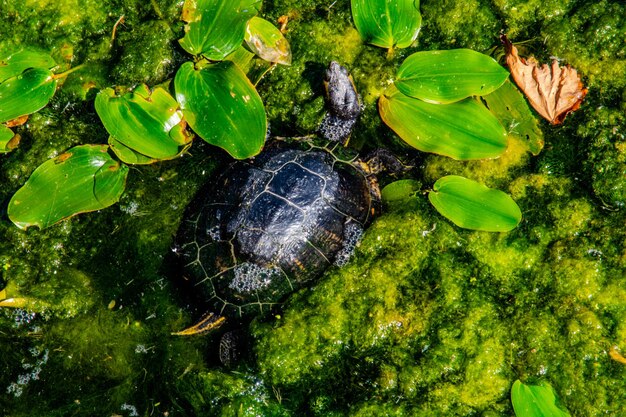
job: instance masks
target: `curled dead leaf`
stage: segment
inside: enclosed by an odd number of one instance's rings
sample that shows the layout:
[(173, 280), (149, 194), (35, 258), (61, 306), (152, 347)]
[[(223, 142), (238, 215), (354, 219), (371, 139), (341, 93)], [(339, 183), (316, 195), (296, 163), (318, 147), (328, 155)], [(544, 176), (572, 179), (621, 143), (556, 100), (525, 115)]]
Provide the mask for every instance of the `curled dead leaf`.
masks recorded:
[(23, 125), (27, 122), (29, 115), (24, 115), (9, 121), (5, 123), (5, 126), (9, 128), (15, 127)]
[(525, 59), (520, 57), (516, 48), (505, 35), (500, 35), (505, 48), (507, 64), (515, 82), (525, 95), (532, 106), (538, 113), (554, 125), (562, 123), (567, 114), (579, 108), (588, 90), (583, 85), (576, 70), (568, 65), (564, 67), (560, 67), (556, 58), (549, 67), (547, 64), (540, 65), (534, 58)]
[(280, 26), (279, 29), (281, 33), (285, 34), (287, 31), (287, 25), (289, 20), (289, 16), (287, 15), (283, 15), (279, 17), (277, 22)]

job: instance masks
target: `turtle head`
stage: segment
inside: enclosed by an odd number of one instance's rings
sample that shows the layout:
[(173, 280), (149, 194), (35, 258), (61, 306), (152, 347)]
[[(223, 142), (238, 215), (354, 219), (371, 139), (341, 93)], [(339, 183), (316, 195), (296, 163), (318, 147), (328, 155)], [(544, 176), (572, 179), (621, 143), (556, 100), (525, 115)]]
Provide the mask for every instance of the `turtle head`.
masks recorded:
[(351, 76), (345, 67), (334, 61), (332, 61), (326, 71), (324, 83), (327, 99), (327, 113), (320, 127), (320, 132), (325, 139), (332, 141), (340, 142), (346, 145), (348, 141), (354, 125), (361, 111), (361, 101)]

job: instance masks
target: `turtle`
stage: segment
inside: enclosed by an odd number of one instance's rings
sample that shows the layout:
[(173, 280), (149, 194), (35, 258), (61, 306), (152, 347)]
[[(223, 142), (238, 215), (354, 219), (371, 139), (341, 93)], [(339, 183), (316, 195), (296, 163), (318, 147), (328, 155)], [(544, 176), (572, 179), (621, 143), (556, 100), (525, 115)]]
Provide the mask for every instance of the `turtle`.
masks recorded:
[[(220, 327), (226, 320), (239, 322), (270, 311), (291, 293), (313, 281), (333, 264), (340, 266), (346, 263), (365, 229), (381, 209), (380, 191), (375, 173), (368, 163), (357, 158), (342, 158), (336, 148), (343, 149), (340, 144), (321, 146), (309, 141), (272, 140), (259, 155), (249, 160), (233, 162), (221, 175), (217, 181), (203, 189), (188, 207), (177, 235), (176, 252), (181, 261), (184, 277), (207, 303), (209, 311), (197, 324), (174, 334), (183, 335), (204, 333)], [(327, 114), (319, 130), (327, 143), (346, 143), (361, 108), (360, 100), (348, 71), (338, 63), (332, 62), (326, 72)]]

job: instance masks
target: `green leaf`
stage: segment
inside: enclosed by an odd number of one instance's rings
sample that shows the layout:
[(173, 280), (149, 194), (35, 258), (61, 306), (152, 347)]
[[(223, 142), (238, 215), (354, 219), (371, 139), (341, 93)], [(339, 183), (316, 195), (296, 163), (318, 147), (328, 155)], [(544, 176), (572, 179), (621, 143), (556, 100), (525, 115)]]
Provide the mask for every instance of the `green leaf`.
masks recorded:
[(222, 60), (239, 46), (243, 42), (246, 25), (248, 21), (257, 14), (261, 4), (261, 0), (186, 0), (183, 9), (183, 20), (187, 22), (185, 29), (185, 36), (179, 40), (180, 45), (188, 52), (193, 55), (202, 55), (211, 60)]
[(0, 124), (22, 116), (36, 112), (45, 106), (55, 93), (57, 82), (52, 73), (48, 69), (36, 68), (26, 69), (23, 73), (7, 79), (0, 83)]
[(489, 158), (493, 158), (502, 154), (506, 148), (506, 132), (495, 117), (480, 103), (472, 99), (468, 99), (448, 105), (432, 104), (402, 94), (392, 85), (388, 90), (379, 100), (379, 111), (382, 119), (390, 127), (408, 144), (422, 151), (436, 153), (460, 160), (467, 160)]
[(278, 28), (268, 21), (258, 17), (254, 17), (248, 21), (244, 40), (252, 52), (261, 58), (269, 62), (286, 65), (290, 65), (292, 57), (289, 43), (288, 42)]
[(381, 198), (384, 203), (391, 203), (406, 200), (417, 193), (421, 188), (420, 182), (412, 179), (404, 179), (395, 181), (385, 186), (381, 192)]
[(406, 95), (430, 102), (444, 104), (455, 102), (471, 96), (489, 94), (501, 86), (508, 77), (509, 73), (492, 58), (488, 56), (469, 49), (454, 49), (441, 51), (425, 51), (414, 53), (407, 58), (400, 67), (394, 82), (397, 88)]
[(560, 405), (552, 387), (546, 381), (540, 385), (528, 385), (523, 383), (519, 380), (515, 380), (511, 390), (511, 398), (516, 417), (570, 417), (569, 412)]
[(255, 54), (242, 45), (241, 45), (225, 58), (225, 60), (228, 60), (236, 64), (243, 72), (248, 73), (252, 66), (253, 59), (255, 56)]
[(18, 144), (20, 139), (19, 135), (14, 134), (12, 130), (4, 125), (0, 123), (0, 153), (4, 153), (11, 152)]
[(235, 158), (244, 159), (258, 154), (263, 146), (267, 130), (267, 123), (263, 102), (254, 87), (243, 72), (231, 61), (222, 61), (196, 71), (192, 62), (187, 62), (180, 67), (175, 77), (176, 97), (191, 128), (208, 143), (223, 148)]
[(141, 165), (151, 164), (159, 161), (159, 159), (152, 158), (142, 154), (130, 148), (114, 138), (113, 136), (109, 136), (108, 143), (110, 148), (119, 159), (124, 162), (128, 164), (132, 164)]
[(56, 64), (52, 57), (48, 54), (33, 49), (25, 48), (20, 48), (22, 49), (11, 51), (6, 51), (0, 52), (0, 82), (18, 75), (30, 68), (49, 69), (53, 68)]
[(419, 0), (351, 0), (352, 14), (356, 28), (365, 42), (384, 48), (407, 48), (417, 39), (421, 23), (421, 15), (419, 9)]
[(475, 230), (498, 232), (506, 232), (515, 228), (521, 220), (521, 212), (519, 208), (509, 195), (499, 190), (489, 188), (479, 183), (463, 177), (451, 175), (441, 178), (434, 184), (433, 189), (428, 195), (430, 201), (440, 214), (447, 218), (460, 227)]
[(537, 119), (531, 111), (523, 95), (514, 84), (507, 80), (502, 86), (490, 94), (482, 97), (488, 108), (499, 120), (502, 125), (508, 130), (508, 134), (525, 143), (529, 151), (534, 155), (538, 155), (542, 150), (544, 143), (543, 133), (539, 126)]
[(72, 148), (65, 153), (40, 165), (33, 173), (24, 186), (15, 193), (9, 203), (8, 212), (9, 217), (16, 226), (23, 229), (35, 225), (43, 229), (61, 220), (77, 214), (101, 209), (109, 206), (118, 201), (125, 187), (128, 167), (113, 160), (107, 151), (108, 145), (83, 145)]
[[(174, 98), (165, 90), (159, 87), (151, 91), (146, 85), (141, 85), (132, 92), (117, 97), (113, 89), (108, 88), (99, 92), (95, 101), (95, 108), (102, 122), (109, 133), (113, 138), (118, 150), (120, 144), (133, 151), (146, 157), (150, 160), (173, 159), (188, 148), (192, 138), (186, 129), (186, 123), (183, 119), (183, 114)], [(125, 163), (139, 163), (126, 159), (116, 152)]]

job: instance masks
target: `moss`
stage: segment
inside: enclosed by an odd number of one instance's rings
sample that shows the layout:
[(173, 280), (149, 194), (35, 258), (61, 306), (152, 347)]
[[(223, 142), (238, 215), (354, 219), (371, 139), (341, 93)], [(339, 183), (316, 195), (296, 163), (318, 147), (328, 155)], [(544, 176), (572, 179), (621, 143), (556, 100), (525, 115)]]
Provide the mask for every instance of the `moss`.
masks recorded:
[(552, 0), (545, 1), (501, 0), (494, 0), (494, 5), (503, 17), (508, 29), (508, 35), (512, 38), (518, 38), (521, 40), (528, 35), (540, 25), (547, 27), (551, 25), (560, 23), (564, 18), (576, 4), (575, 0), (558, 1)]
[(460, 2), (450, 0), (440, 1), (421, 0), (421, 7), (423, 22), (422, 34), (419, 43), (433, 49), (468, 48), (484, 52), (492, 47), (501, 27), (499, 20), (488, 2), (480, 0), (475, 0)]
[(529, 163), (530, 155), (526, 150), (525, 145), (520, 141), (509, 137), (507, 149), (500, 157), (488, 160), (475, 161), (467, 162), (455, 160), (441, 156), (429, 155), (426, 160), (423, 174), (426, 180), (433, 183), (438, 179), (446, 175), (454, 174), (464, 176), (492, 187), (503, 187), (503, 182), (512, 177), (516, 170), (522, 169)]
[[(625, 366), (609, 356), (610, 349), (626, 352), (626, 293), (624, 289), (626, 233), (623, 226), (624, 184), (624, 81), (623, 4), (607, 0), (591, 4), (573, 1), (422, 1), (424, 24), (416, 46), (391, 53), (361, 43), (350, 20), (349, 1), (264, 1), (264, 17), (274, 22), (281, 14), (290, 16), (287, 34), (295, 58), (292, 67), (277, 67), (258, 84), (274, 134), (289, 136), (313, 133), (324, 114), (322, 75), (329, 60), (336, 59), (350, 68), (365, 105), (351, 141), (358, 149), (385, 146), (417, 158), (416, 180), (427, 185), (446, 173), (464, 175), (509, 192), (522, 208), (524, 220), (514, 232), (498, 235), (459, 229), (438, 215), (421, 193), (392, 203), (367, 232), (351, 263), (341, 270), (334, 268), (316, 285), (293, 295), (282, 310), (252, 323), (254, 358), (231, 371), (216, 365), (217, 337), (183, 339), (169, 335), (201, 313), (169, 279), (177, 266), (169, 256), (185, 206), (224, 156), (204, 143), (195, 143), (190, 154), (174, 161), (131, 169), (126, 191), (117, 207), (73, 218), (47, 230), (18, 231), (5, 217), (0, 222), (0, 287), (29, 300), (28, 309), (0, 309), (0, 388), (4, 394), (0, 408), (5, 415), (131, 415), (134, 408), (138, 414), (200, 415), (433, 416), (512, 415), (508, 389), (514, 380), (549, 380), (574, 416), (624, 415)], [(516, 41), (530, 39), (524, 50), (544, 60), (556, 54), (578, 69), (590, 91), (582, 107), (557, 128), (542, 124), (547, 146), (536, 158), (511, 139), (507, 153), (497, 160), (464, 162), (412, 153), (379, 120), (375, 103), (405, 56), (417, 50), (462, 47), (486, 51), (497, 45), (501, 27)], [(0, 199), (4, 204), (41, 162), (78, 143), (104, 143), (107, 139), (90, 102), (97, 88), (119, 84), (156, 83), (170, 77), (184, 57), (175, 42), (182, 29), (177, 2), (118, 0), (106, 2), (1, 2), (5, 28), (0, 46), (28, 43), (50, 51), (62, 67), (87, 65), (67, 78), (50, 105), (17, 129), (24, 139), (20, 147), (0, 162)], [(112, 27), (121, 15), (126, 16), (111, 46)]]
[(118, 85), (134, 86), (138, 83), (144, 83), (153, 86), (161, 83), (169, 78), (173, 78), (175, 71), (183, 59), (183, 55), (174, 48), (176, 37), (174, 33), (166, 22), (161, 20), (155, 20), (136, 24), (129, 28), (125, 27), (118, 35), (115, 42), (120, 49), (117, 61), (110, 74)]
[[(514, 378), (548, 378), (559, 385), (559, 392), (576, 390), (579, 396), (600, 395), (589, 401), (567, 394), (565, 401), (571, 410), (581, 406), (588, 412), (602, 404), (613, 410), (620, 397), (598, 386), (593, 392), (586, 389), (583, 380), (591, 375), (606, 375), (607, 358), (600, 347), (608, 342), (606, 331), (615, 318), (598, 315), (598, 300), (608, 296), (613, 278), (619, 280), (619, 275), (606, 274), (602, 265), (583, 248), (603, 239), (588, 236), (587, 231), (596, 220), (595, 210), (589, 200), (570, 198), (573, 185), (569, 180), (541, 175), (520, 178), (511, 185), (514, 197), (535, 207), (538, 201), (554, 201), (529, 221), (556, 225), (553, 229), (505, 235), (471, 232), (456, 233), (441, 219), (427, 214), (429, 210), (416, 196), (382, 218), (369, 230), (360, 248), (357, 260), (302, 296), (294, 297), (285, 313), (269, 333), (265, 324), (257, 328), (259, 365), (266, 378), (276, 385), (296, 389), (298, 380), (305, 380), (319, 389), (330, 386), (339, 397), (342, 388), (333, 384), (333, 379), (347, 370), (361, 362), (360, 378), (353, 373), (343, 384), (357, 384), (367, 398), (388, 398), (395, 404), (390, 411), (387, 401), (378, 407), (364, 401), (360, 407), (372, 413), (429, 413), (433, 415), (464, 415), (489, 412), (497, 414), (508, 411), (508, 391)], [(421, 314), (413, 331), (403, 332), (408, 315), (404, 310), (407, 300)], [(381, 311), (388, 319), (396, 316), (403, 325), (386, 336), (384, 322), (374, 320)], [(341, 405), (330, 403), (328, 412), (349, 413)], [(397, 268), (390, 283), (384, 264)], [(419, 256), (422, 250), (438, 254), (435, 258)], [(614, 305), (622, 305), (623, 295), (615, 294)], [(364, 317), (369, 321), (369, 333), (362, 330)], [(368, 363), (370, 352), (377, 352), (375, 361)], [(586, 364), (574, 371), (573, 363)], [(304, 391), (294, 395), (307, 397)], [(340, 292), (345, 289), (350, 299)]]
[(626, 84), (622, 76), (626, 68), (626, 47), (623, 41), (623, 34), (626, 29), (626, 22), (621, 18), (626, 12), (626, 6), (622, 3), (603, 0), (584, 7), (579, 7), (566, 18), (555, 20), (553, 24), (547, 24), (542, 28), (543, 34), (547, 39), (547, 45), (552, 53), (562, 58), (583, 73), (590, 86), (602, 90), (609, 88), (623, 88)]
[(194, 415), (203, 415), (249, 417), (261, 415), (271, 417), (284, 417), (292, 415), (288, 410), (280, 404), (281, 399), (279, 391), (270, 392), (263, 382), (245, 374), (234, 374), (214, 371), (210, 372), (197, 372), (189, 375), (185, 375), (175, 384), (181, 396), (181, 400), (189, 402)]
[[(266, 102), (269, 121), (275, 135), (294, 136), (315, 133), (325, 113), (323, 94), (323, 87), (319, 81), (323, 79), (326, 63), (336, 59), (351, 67), (363, 46), (355, 30), (331, 20), (304, 21), (304, 16), (297, 12), (288, 23), (289, 29), (285, 36), (289, 40), (294, 60), (290, 68), (279, 67), (263, 80), (260, 89)], [(292, 9), (287, 7), (280, 9), (287, 16)], [(318, 45), (315, 49), (310, 47), (312, 43)], [(291, 94), (281, 94), (285, 91), (291, 91)], [(290, 126), (291, 130), (282, 131)]]
[(590, 156), (586, 162), (586, 166), (591, 176), (593, 190), (606, 206), (622, 209), (626, 204), (626, 183), (624, 179), (626, 172), (626, 141), (624, 137), (624, 126), (626, 126), (622, 110), (615, 109), (597, 108), (586, 125), (580, 127), (578, 132), (590, 142)]

